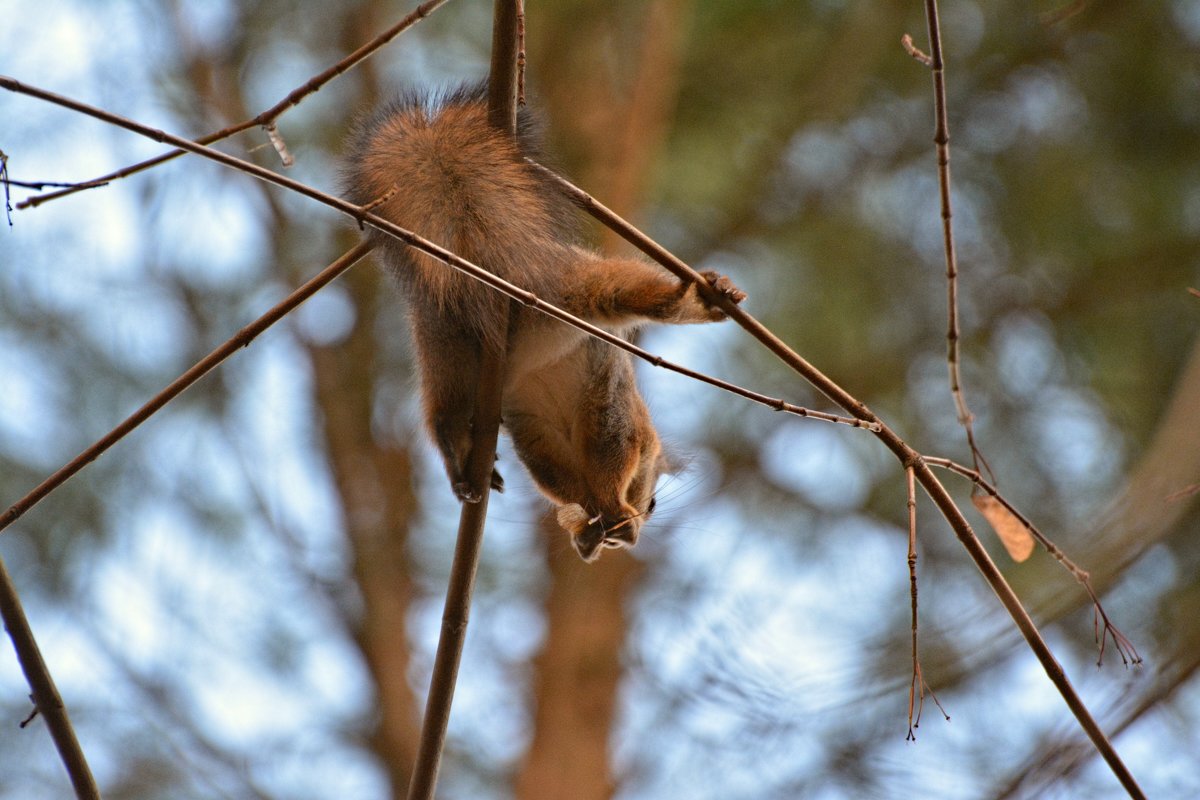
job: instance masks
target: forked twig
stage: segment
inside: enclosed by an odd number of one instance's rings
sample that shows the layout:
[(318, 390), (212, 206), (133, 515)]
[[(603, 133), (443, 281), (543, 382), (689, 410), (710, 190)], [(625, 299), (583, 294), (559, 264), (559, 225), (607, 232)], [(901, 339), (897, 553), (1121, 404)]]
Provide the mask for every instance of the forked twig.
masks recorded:
[[(350, 69), (428, 15), (448, 0), (427, 0), (399, 22), (295, 89), (273, 106), (254, 117), (196, 139), (198, 143), (208, 145), (255, 127), (262, 127), (280, 156), (284, 166), (291, 166), (292, 159), (275, 124), (279, 117), (334, 78)], [(88, 189), (100, 187), (175, 159), (189, 151), (179, 148), (97, 178), (69, 185), (63, 190), (28, 198), (18, 203), (17, 210), (36, 207), (44, 203)]]
[(1111, 639), (1125, 666), (1142, 664), (1142, 659), (1135, 646), (1110, 620), (1091, 584), (1089, 573), (1077, 565), (1051, 540), (976, 470), (946, 458), (926, 457), (927, 464), (948, 470), (971, 480), (975, 488), (981, 490), (1001, 504), (1028, 532), (1086, 591), (1093, 605), (1095, 637), (1099, 651), (1097, 665), (1101, 666), (1107, 640)]

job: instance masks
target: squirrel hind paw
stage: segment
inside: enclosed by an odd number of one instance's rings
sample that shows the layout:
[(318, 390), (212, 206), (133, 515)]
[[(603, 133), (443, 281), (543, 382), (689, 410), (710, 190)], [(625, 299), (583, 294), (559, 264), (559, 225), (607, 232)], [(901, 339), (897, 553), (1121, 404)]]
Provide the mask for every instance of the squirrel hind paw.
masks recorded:
[[(474, 490), (469, 481), (463, 480), (452, 481), (451, 488), (457, 499), (466, 503), (477, 503), (482, 501), (482, 494)], [(502, 493), (505, 487), (503, 478), (499, 472), (493, 468), (490, 478), (490, 486), (491, 490)]]

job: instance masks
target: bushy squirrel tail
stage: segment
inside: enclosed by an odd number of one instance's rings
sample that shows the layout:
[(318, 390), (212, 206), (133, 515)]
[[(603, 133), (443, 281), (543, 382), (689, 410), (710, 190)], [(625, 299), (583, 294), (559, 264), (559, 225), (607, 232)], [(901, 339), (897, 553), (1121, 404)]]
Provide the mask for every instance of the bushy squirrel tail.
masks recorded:
[[(519, 115), (517, 140), (489, 124), (485, 84), (464, 86), (447, 93), (406, 93), (358, 124), (352, 136), (343, 177), (350, 201), (368, 206), (387, 196), (374, 212), (536, 293), (542, 272), (553, 268), (566, 243), (574, 240), (572, 204), (524, 160), (540, 157), (540, 135), (532, 116), (525, 110)], [(467, 279), (377, 232), (375, 238), (384, 247), (387, 261), (404, 284), (443, 302), (476, 292)]]

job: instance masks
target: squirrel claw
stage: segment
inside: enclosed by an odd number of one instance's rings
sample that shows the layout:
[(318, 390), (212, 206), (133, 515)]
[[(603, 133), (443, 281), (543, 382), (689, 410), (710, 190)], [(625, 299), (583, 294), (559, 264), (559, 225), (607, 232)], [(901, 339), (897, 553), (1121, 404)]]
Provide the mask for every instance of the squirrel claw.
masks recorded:
[[(467, 503), (479, 503), (482, 499), (481, 493), (475, 491), (467, 480), (460, 480), (452, 483), (452, 490), (457, 498), (461, 501)], [(504, 488), (504, 482), (503, 478), (497, 470), (493, 469), (490, 479), (490, 488), (494, 491), (499, 492), (503, 492)]]
[(452, 484), (452, 489), (455, 495), (461, 502), (470, 503), (479, 503), (482, 498), (480, 494), (474, 491), (467, 481), (460, 481)]

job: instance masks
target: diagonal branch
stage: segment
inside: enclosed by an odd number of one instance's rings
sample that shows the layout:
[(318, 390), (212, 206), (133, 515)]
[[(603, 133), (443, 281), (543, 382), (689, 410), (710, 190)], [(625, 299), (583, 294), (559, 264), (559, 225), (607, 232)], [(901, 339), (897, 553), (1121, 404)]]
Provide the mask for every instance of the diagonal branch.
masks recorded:
[(240, 348), (248, 346), (256, 337), (367, 254), (372, 248), (366, 244), (360, 244), (335, 261), (255, 321), (243, 329), (198, 362), (108, 433), (42, 482), (0, 516), (0, 531), (4, 530), (36, 504), (144, 422), (168, 403)]
[(64, 704), (38, 646), (14, 585), (2, 559), (0, 559), (0, 615), (13, 644), (23, 673), (30, 688), (35, 710), (45, 721), (78, 798), (82, 800), (101, 797), (99, 791), (76, 735)]

